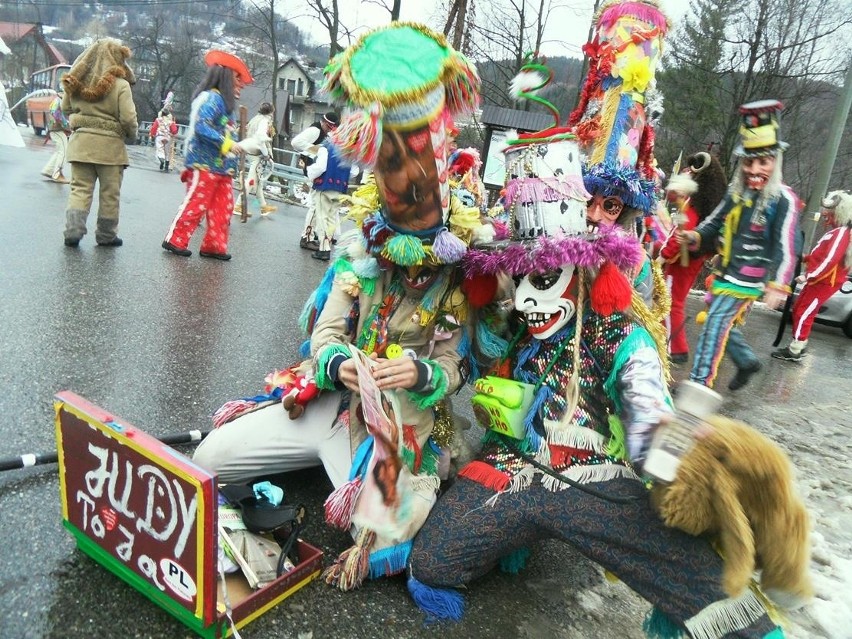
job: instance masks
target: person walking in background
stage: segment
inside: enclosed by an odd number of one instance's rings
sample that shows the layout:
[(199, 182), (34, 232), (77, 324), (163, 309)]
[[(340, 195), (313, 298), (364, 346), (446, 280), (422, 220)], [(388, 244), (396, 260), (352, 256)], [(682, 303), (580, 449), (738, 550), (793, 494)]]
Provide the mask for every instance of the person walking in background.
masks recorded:
[(64, 166), (66, 161), (68, 142), (67, 132), (70, 131), (70, 125), (61, 108), (63, 95), (61, 91), (49, 106), (48, 119), (49, 136), (54, 145), (54, 151), (47, 163), (41, 171), (42, 175), (55, 182), (68, 185), (69, 181), (64, 175)]
[[(308, 167), (313, 164), (320, 145), (324, 142), (328, 134), (339, 125), (339, 115), (335, 112), (327, 112), (322, 118), (305, 129), (291, 140), (291, 145), (293, 149), (300, 153), (300, 162), (307, 177), (308, 175)], [(312, 192), (308, 205), (303, 232), (300, 241), (300, 248), (316, 251), (320, 250), (316, 230), (315, 211)]]
[(741, 106), (740, 146), (734, 151), (740, 159), (726, 196), (712, 214), (694, 229), (677, 231), (678, 240), (694, 251), (711, 251), (721, 239), (720, 267), (710, 291), (712, 298), (706, 319), (696, 347), (690, 380), (712, 388), (723, 355), (726, 351), (738, 368), (728, 387), (731, 391), (741, 389), (763, 366), (737, 326), (743, 323), (752, 303), (762, 296), (768, 308), (779, 308), (790, 293), (800, 238), (798, 227), (799, 200), (790, 188), (782, 183), (782, 157), (786, 144), (778, 139), (778, 119), (783, 106), (778, 100), (763, 100)]
[(230, 217), (234, 208), (233, 177), (237, 169), (237, 155), (243, 151), (236, 139), (236, 126), (233, 114), (236, 100), (240, 95), (242, 87), (254, 81), (245, 63), (238, 56), (219, 50), (212, 50), (205, 55), (208, 72), (193, 94), (185, 157), (185, 167), (180, 179), (187, 184), (187, 193), (161, 245), (165, 250), (184, 257), (191, 257), (191, 251), (187, 248), (192, 235), (205, 215), (207, 221), (206, 230), (199, 252), (199, 256), (230, 261), (231, 255), (227, 252)]
[(318, 237), (318, 249), (311, 254), (312, 258), (325, 261), (330, 260), (332, 241), (339, 227), (339, 211), (343, 195), (347, 192), (349, 181), (358, 174), (358, 167), (350, 164), (340, 157), (330, 139), (326, 139), (319, 148), (315, 161), (307, 168), (308, 176), (313, 181), (313, 186), (311, 198), (316, 220), (316, 233)]
[(830, 230), (823, 235), (808, 255), (803, 258), (805, 272), (796, 279), (804, 284), (792, 308), (793, 328), (793, 338), (788, 346), (770, 353), (773, 358), (791, 361), (799, 361), (804, 355), (814, 320), (821, 307), (847, 280), (852, 264), (852, 243), (849, 238), (852, 233), (852, 195), (842, 191), (832, 191), (822, 203), (822, 216)]
[(69, 116), (69, 123), (73, 132), (68, 147), (68, 159), (71, 164), (71, 191), (67, 205), (64, 244), (69, 247), (77, 247), (87, 231), (86, 222), (92, 203), (95, 186), (99, 182), (99, 204), (95, 239), (99, 246), (118, 247), (124, 243), (117, 233), (119, 218), (120, 192), (124, 171), (129, 162), (125, 139), (135, 138), (138, 126), (135, 106), (132, 98), (131, 85), (135, 83), (135, 76), (126, 63), (131, 56), (130, 49), (114, 39), (106, 38), (96, 42), (82, 53), (62, 80), (64, 91), (61, 110)]
[(154, 140), (156, 157), (159, 161), (159, 170), (165, 172), (170, 172), (170, 165), (174, 152), (175, 137), (178, 131), (178, 126), (172, 114), (171, 107), (165, 105), (158, 115), (151, 128), (150, 135)]
[(677, 207), (680, 220), (672, 226), (671, 234), (663, 241), (657, 259), (664, 263), (663, 271), (671, 296), (671, 306), (667, 322), (671, 363), (684, 364), (689, 360), (689, 346), (686, 333), (686, 299), (697, 276), (712, 253), (687, 253), (685, 261), (681, 255), (681, 249), (675, 234), (676, 229), (691, 230), (710, 215), (725, 195), (727, 179), (718, 159), (707, 152), (698, 152), (687, 158), (685, 169), (671, 178), (666, 188), (668, 199)]
[[(264, 184), (265, 180), (264, 169), (272, 159), (272, 141), (275, 135), (274, 118), (274, 108), (271, 103), (266, 102), (261, 105), (258, 113), (248, 123), (246, 129), (246, 138), (240, 143), (247, 156), (248, 165), (246, 181), (247, 193), (254, 193), (259, 203), (261, 216), (265, 216), (277, 210), (276, 206), (267, 204), (264, 193)], [(238, 201), (234, 207), (234, 214), (242, 214), (242, 208)]]

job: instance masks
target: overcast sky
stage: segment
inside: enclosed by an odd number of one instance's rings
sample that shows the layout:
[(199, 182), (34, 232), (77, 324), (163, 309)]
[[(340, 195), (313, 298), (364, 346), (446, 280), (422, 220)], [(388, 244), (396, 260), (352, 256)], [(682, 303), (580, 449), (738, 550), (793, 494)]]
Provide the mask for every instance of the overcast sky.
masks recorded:
[[(580, 48), (586, 41), (594, 3), (593, 0), (574, 0), (568, 3), (584, 8), (573, 10), (565, 8), (554, 11), (549, 21), (542, 53), (551, 56), (566, 56), (581, 57)], [(369, 28), (385, 24), (390, 20), (388, 11), (374, 4), (353, 0), (340, 0), (341, 22), (349, 28), (356, 26)], [(442, 29), (445, 18), (436, 18), (441, 3), (437, 0), (402, 0), (400, 19), (425, 23), (438, 31)], [(315, 18), (302, 17), (294, 19), (295, 24), (310, 34), (317, 44), (327, 44), (328, 36)], [(689, 6), (688, 0), (662, 0), (661, 5), (663, 9), (674, 23), (685, 14)], [(531, 7), (538, 2), (530, 2)], [(491, 0), (479, 0), (486, 3)]]

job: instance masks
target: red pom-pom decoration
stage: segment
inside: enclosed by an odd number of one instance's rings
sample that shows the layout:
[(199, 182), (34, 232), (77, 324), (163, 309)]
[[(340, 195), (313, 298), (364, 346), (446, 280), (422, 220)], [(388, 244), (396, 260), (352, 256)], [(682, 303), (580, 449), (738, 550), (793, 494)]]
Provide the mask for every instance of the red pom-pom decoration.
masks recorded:
[(611, 262), (604, 262), (599, 271), (598, 275), (592, 285), (590, 290), (591, 306), (594, 311), (600, 315), (607, 316), (617, 311), (625, 312), (630, 306), (632, 297), (632, 287), (626, 276)]
[(478, 275), (465, 279), (461, 285), (461, 289), (467, 298), (469, 303), (475, 308), (480, 308), (493, 301), (497, 291), (498, 282), (496, 276), (492, 275)]

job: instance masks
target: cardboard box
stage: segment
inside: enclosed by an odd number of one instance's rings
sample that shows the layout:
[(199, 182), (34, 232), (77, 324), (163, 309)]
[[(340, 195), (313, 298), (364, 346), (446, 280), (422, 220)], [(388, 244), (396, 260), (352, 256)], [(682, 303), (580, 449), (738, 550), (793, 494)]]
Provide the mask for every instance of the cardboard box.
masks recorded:
[[(194, 464), (192, 460), (153, 437), (69, 391), (58, 393), (54, 404), (63, 519), (80, 549), (203, 637), (227, 637), (233, 632), (217, 568), (217, 477)], [(227, 575), (226, 582), (233, 623), (239, 629), (317, 577), (322, 568), (322, 551), (299, 539), (298, 554), (300, 562), (293, 570), (254, 592), (240, 573)]]

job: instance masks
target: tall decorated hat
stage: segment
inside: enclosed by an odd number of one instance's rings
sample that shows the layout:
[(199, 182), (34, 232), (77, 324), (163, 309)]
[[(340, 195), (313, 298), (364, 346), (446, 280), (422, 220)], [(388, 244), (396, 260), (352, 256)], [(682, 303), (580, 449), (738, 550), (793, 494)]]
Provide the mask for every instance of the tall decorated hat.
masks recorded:
[(734, 152), (738, 157), (775, 156), (788, 147), (787, 143), (779, 140), (780, 114), (784, 104), (777, 100), (762, 100), (740, 105), (739, 110), (742, 119), (739, 130), (740, 142)]
[(583, 48), (589, 60), (589, 69), (577, 107), (567, 121), (575, 130), (585, 157), (584, 178), (586, 187), (592, 195), (619, 196), (626, 207), (644, 213), (650, 212), (655, 203), (654, 185), (655, 171), (653, 155), (654, 130), (648, 116), (650, 110), (647, 105), (654, 83), (656, 67), (662, 55), (663, 39), (669, 28), (668, 19), (660, 9), (656, 0), (614, 0), (604, 3), (597, 15), (593, 39)]
[(492, 300), (482, 297), (482, 292), (496, 290), (492, 279), (504, 274), (517, 278), (557, 272), (567, 264), (585, 271), (591, 280), (601, 275), (601, 285), (594, 289), (591, 298), (592, 307), (604, 314), (626, 309), (631, 303), (631, 285), (623, 274), (642, 262), (642, 249), (636, 239), (615, 228), (602, 228), (597, 234), (586, 233), (586, 205), (589, 195), (583, 183), (580, 143), (572, 129), (560, 124), (560, 115), (555, 106), (538, 94), (552, 80), (552, 72), (541, 59), (529, 55), (526, 62), (512, 82), (510, 90), (516, 99), (533, 101), (547, 108), (554, 117), (554, 127), (540, 131), (520, 134), (507, 140), (504, 150), (506, 171), (503, 205), (508, 215), (510, 238), (471, 247), (464, 259), (467, 278), (465, 288), (473, 305), (483, 306)]
[(354, 163), (371, 170), (373, 179), (354, 193), (349, 213), (360, 229), (366, 253), (400, 266), (458, 263), (481, 226), (478, 210), (466, 207), (451, 197), (448, 173), (448, 142), (446, 132), (456, 116), (472, 112), (478, 106), (480, 81), (473, 64), (450, 46), (444, 36), (416, 23), (396, 22), (363, 35), (356, 43), (331, 60), (326, 69), (326, 91), (344, 108), (341, 124), (330, 136), (340, 153)]

